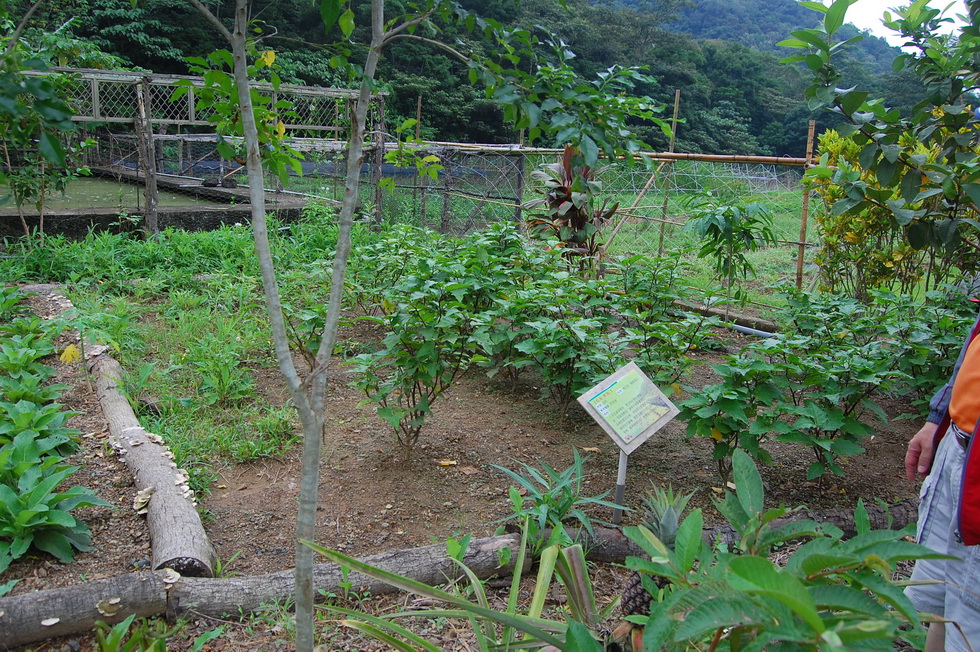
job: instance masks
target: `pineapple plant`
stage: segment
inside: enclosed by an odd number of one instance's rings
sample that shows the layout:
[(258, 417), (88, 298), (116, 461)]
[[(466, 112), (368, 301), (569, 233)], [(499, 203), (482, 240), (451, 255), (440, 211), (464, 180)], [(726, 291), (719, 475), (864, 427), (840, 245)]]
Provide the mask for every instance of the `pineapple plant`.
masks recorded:
[[(676, 493), (669, 484), (666, 490), (653, 485), (652, 491), (643, 498), (643, 517), (641, 524), (653, 533), (668, 548), (673, 551), (677, 530), (682, 519), (682, 514), (694, 493)], [(648, 615), (652, 597), (642, 585), (640, 573), (634, 571), (630, 575), (624, 588), (621, 600), (621, 610), (624, 617), (632, 615)], [(662, 589), (666, 581), (658, 577), (655, 580)]]

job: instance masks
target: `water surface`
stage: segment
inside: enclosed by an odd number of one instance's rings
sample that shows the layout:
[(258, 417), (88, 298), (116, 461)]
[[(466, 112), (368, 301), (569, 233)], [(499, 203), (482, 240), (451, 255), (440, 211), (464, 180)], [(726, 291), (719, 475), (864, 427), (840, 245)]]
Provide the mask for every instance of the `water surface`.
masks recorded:
[[(120, 210), (142, 208), (145, 202), (143, 186), (136, 185), (101, 177), (80, 177), (70, 181), (64, 194), (53, 192), (45, 200), (45, 210), (72, 210), (94, 208), (110, 208)], [(213, 204), (215, 202), (191, 196), (160, 189), (159, 194), (159, 206), (184, 206)], [(16, 207), (11, 202), (4, 205), (0, 210), (12, 210)], [(6, 194), (6, 186), (0, 186), (0, 198)], [(24, 207), (33, 210), (33, 205)]]

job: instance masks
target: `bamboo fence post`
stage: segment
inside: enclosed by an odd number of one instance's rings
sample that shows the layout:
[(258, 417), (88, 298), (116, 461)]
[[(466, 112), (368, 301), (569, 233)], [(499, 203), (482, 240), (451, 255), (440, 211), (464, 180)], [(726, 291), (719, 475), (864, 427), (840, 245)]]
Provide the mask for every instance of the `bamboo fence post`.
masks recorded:
[[(659, 230), (658, 256), (662, 256), (664, 247), (665, 233), (672, 168), (672, 162), (667, 161), (667, 173), (664, 180), (663, 201), (661, 211), (661, 222)], [(669, 153), (673, 153), (675, 149), (676, 135), (678, 124), (680, 98), (681, 90), (676, 88), (674, 106), (672, 120), (672, 128), (669, 146)]]
[(139, 117), (137, 119), (136, 131), (140, 150), (140, 156), (143, 160), (145, 176), (145, 191), (144, 228), (148, 236), (153, 237), (159, 234), (158, 217), (158, 209), (159, 195), (157, 185), (156, 160), (152, 118), (152, 109), (149, 77), (145, 77), (136, 85)]
[(517, 175), (516, 181), (514, 221), (519, 224), (522, 219), (522, 211), (523, 197), (525, 186), (525, 177), (527, 161), (526, 160), (526, 154), (523, 152), (519, 152), (516, 157), (516, 162), (515, 166)]
[[(798, 290), (802, 290), (802, 284), (804, 260), (806, 242), (810, 192), (804, 185), (803, 193), (803, 202), (801, 214), (801, 224), (798, 248), (797, 264), (796, 285)], [(815, 120), (809, 120), (806, 153), (806, 164), (804, 168), (804, 172), (812, 163), (815, 126)]]

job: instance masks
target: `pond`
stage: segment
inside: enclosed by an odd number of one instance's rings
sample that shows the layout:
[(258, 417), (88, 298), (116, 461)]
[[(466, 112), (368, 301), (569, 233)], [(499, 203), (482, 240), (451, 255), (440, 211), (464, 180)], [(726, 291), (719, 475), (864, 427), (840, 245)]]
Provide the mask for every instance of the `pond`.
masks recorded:
[[(83, 177), (71, 180), (64, 194), (54, 192), (46, 199), (45, 210), (72, 210), (94, 208), (140, 208), (145, 203), (143, 186), (118, 181), (110, 178), (96, 177)], [(159, 206), (180, 206), (207, 205), (215, 203), (205, 199), (161, 189), (159, 193)], [(6, 186), (0, 186), (0, 196), (6, 193)], [(9, 205), (5, 209), (11, 210), (16, 207)]]

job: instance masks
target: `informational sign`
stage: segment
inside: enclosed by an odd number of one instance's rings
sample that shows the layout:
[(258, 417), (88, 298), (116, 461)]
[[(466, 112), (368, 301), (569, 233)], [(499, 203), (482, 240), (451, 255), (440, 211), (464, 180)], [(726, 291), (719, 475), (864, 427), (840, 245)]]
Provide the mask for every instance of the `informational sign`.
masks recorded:
[(631, 362), (618, 370), (598, 385), (579, 397), (578, 401), (616, 443), (624, 453), (629, 454), (677, 415), (679, 411), (639, 368), (636, 364)]

